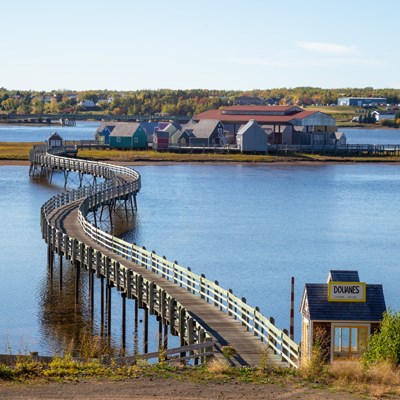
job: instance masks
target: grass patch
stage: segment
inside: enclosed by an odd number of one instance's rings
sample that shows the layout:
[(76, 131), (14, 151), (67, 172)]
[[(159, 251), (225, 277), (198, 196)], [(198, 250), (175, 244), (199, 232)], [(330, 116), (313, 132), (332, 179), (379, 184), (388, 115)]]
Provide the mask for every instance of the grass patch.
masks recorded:
[(247, 367), (231, 367), (226, 360), (219, 361), (215, 360), (205, 365), (194, 367), (190, 367), (178, 364), (163, 363), (152, 365), (142, 361), (136, 365), (126, 365), (118, 366), (112, 363), (108, 365), (101, 364), (98, 359), (84, 361), (77, 361), (69, 355), (64, 357), (56, 357), (49, 364), (37, 362), (26, 356), (20, 358), (14, 366), (0, 365), (0, 381), (34, 382), (57, 381), (65, 382), (70, 381), (84, 381), (88, 379), (105, 380), (109, 379), (118, 380), (143, 378), (152, 379), (173, 379), (205, 384), (210, 383), (229, 384), (244, 383), (261, 384), (273, 384), (283, 386), (316, 388), (324, 390), (339, 390), (356, 393), (365, 396), (383, 396), (400, 395), (400, 368), (390, 363), (379, 363), (367, 369), (361, 362), (353, 361), (336, 362), (330, 365), (315, 365), (311, 368), (303, 367), (298, 370), (288, 368), (268, 367), (251, 368)]
[[(400, 162), (400, 156), (370, 156), (366, 155), (354, 156), (348, 156), (301, 153), (293, 153), (289, 155), (276, 154), (270, 155), (232, 154), (198, 153), (199, 154), (159, 152), (149, 150), (147, 151), (141, 151), (129, 150), (125, 151), (117, 150), (94, 149), (90, 150), (80, 150), (78, 154), (78, 158), (96, 161), (125, 162), (129, 163), (146, 162), (156, 163), (159, 162), (172, 162), (176, 163), (187, 162), (213, 162), (218, 163), (222, 162), (235, 163), (265, 163), (284, 162), (288, 163), (293, 162), (392, 162), (390, 163)], [(29, 160), (29, 152), (35, 143), (0, 142), (0, 160), (14, 160), (18, 161)]]
[(39, 143), (25, 142), (0, 142), (0, 160), (29, 160), (29, 152), (32, 148), (34, 144), (38, 144)]

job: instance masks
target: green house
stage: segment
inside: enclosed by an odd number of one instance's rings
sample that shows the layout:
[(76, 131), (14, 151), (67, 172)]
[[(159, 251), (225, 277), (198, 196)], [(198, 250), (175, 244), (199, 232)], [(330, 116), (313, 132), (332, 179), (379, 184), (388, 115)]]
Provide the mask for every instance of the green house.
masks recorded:
[(140, 123), (133, 123), (121, 122), (116, 124), (109, 137), (109, 144), (110, 148), (121, 149), (147, 149), (148, 143), (146, 131), (141, 127)]

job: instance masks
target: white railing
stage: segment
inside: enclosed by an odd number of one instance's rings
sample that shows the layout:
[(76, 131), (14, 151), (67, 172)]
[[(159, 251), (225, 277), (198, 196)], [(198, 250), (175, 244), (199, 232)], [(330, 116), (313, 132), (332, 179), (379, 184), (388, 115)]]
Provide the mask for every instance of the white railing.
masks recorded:
[[(156, 254), (141, 247), (123, 240), (105, 232), (91, 224), (86, 217), (89, 212), (98, 205), (105, 204), (112, 199), (118, 198), (130, 193), (136, 193), (140, 188), (140, 177), (138, 173), (130, 168), (115, 166), (110, 164), (78, 160), (47, 153), (41, 150), (33, 151), (31, 157), (37, 162), (44, 166), (88, 173), (92, 173), (107, 179), (104, 183), (92, 187), (85, 187), (56, 195), (47, 201), (42, 207), (42, 231), (48, 243), (55, 242), (60, 233), (48, 225), (48, 216), (54, 210), (71, 202), (83, 199), (79, 207), (78, 218), (84, 232), (92, 239), (102, 246), (116, 254), (143, 267), (180, 286), (210, 303), (240, 322), (251, 332), (270, 347), (288, 363), (295, 368), (299, 366), (299, 347), (286, 333), (275, 326), (273, 318), (268, 318), (262, 315), (259, 309), (251, 307), (247, 304), (245, 299), (235, 296), (232, 291), (220, 287), (217, 281), (213, 282), (209, 280), (203, 275), (194, 274), (191, 270)], [(64, 239), (66, 251), (76, 255), (79, 250), (75, 242), (71, 243)], [(121, 185), (116, 184), (116, 174), (125, 175), (130, 178), (127, 182)], [(119, 287), (119, 278), (115, 277), (117, 281)]]

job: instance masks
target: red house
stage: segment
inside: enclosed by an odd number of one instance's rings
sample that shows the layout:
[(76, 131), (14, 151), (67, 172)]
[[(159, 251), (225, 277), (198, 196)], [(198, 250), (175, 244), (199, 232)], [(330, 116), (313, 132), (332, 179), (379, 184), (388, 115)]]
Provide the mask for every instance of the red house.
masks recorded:
[(167, 131), (159, 130), (154, 133), (153, 138), (153, 149), (158, 151), (159, 150), (168, 150), (169, 148), (169, 132)]

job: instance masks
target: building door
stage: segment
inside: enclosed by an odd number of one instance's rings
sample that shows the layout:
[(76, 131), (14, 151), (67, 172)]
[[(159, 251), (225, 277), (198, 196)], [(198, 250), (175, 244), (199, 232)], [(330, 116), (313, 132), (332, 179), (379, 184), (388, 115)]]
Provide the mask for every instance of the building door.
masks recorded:
[(367, 347), (368, 331), (369, 326), (353, 326), (349, 325), (345, 326), (339, 326), (335, 325), (333, 328), (333, 335), (334, 339), (333, 348), (333, 360), (344, 359), (359, 358), (361, 354), (365, 351)]

